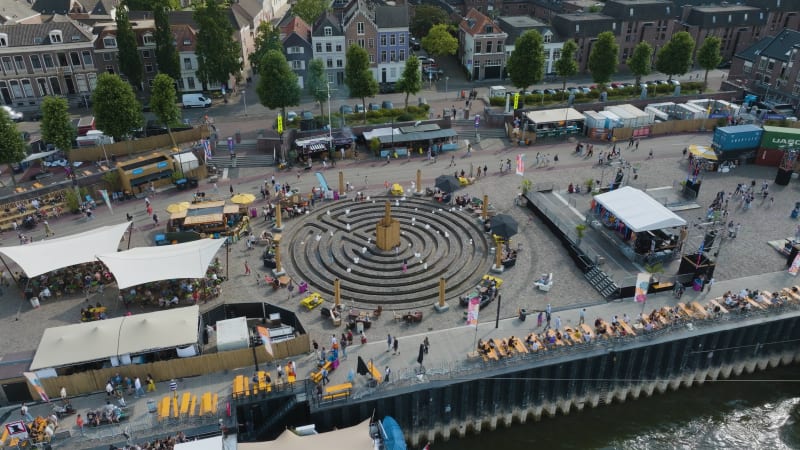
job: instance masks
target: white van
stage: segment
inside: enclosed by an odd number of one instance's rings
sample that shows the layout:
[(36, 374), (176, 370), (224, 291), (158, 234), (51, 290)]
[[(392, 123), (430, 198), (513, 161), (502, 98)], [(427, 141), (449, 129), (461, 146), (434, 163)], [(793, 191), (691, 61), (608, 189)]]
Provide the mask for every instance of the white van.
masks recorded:
[(197, 107), (202, 108), (206, 108), (210, 107), (212, 102), (210, 98), (206, 97), (201, 94), (183, 94), (182, 99), (183, 108), (193, 108)]
[(98, 146), (102, 144), (113, 144), (114, 142), (113, 137), (105, 135), (102, 131), (98, 130), (89, 130), (85, 136), (81, 136), (76, 138), (77, 145), (80, 147), (89, 147)]

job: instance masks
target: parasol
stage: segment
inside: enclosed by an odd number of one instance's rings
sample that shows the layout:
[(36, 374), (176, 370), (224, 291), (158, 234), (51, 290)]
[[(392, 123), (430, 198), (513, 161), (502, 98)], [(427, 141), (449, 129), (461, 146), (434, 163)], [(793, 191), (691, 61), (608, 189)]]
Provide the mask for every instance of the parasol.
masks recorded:
[(231, 202), (236, 204), (245, 205), (249, 204), (255, 201), (256, 197), (252, 194), (246, 193), (235, 194), (231, 199)]
[(451, 193), (460, 188), (461, 186), (459, 180), (455, 177), (451, 175), (442, 175), (437, 177), (435, 181), (435, 187), (442, 191), (446, 193)]
[(516, 234), (518, 230), (518, 226), (516, 220), (508, 214), (501, 214), (492, 217), (490, 220), (491, 229), (493, 234), (508, 239)]

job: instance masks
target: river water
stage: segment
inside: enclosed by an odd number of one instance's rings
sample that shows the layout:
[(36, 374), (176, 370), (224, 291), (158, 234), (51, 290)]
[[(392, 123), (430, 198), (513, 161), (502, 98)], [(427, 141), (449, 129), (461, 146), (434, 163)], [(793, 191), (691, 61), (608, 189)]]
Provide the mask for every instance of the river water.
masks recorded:
[(449, 441), (432, 443), (432, 450), (485, 450), (584, 449), (800, 449), (800, 366), (795, 365), (753, 374), (743, 374), (738, 380), (707, 383), (702, 386), (659, 394), (634, 400), (563, 415), (496, 430)]

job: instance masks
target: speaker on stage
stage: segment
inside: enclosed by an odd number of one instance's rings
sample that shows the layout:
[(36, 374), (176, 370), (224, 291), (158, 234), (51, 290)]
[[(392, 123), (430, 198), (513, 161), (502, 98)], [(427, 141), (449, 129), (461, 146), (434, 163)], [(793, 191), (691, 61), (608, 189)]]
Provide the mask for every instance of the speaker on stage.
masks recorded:
[(792, 170), (787, 170), (779, 168), (776, 175), (774, 183), (777, 185), (785, 186), (789, 184), (790, 180), (791, 180)]

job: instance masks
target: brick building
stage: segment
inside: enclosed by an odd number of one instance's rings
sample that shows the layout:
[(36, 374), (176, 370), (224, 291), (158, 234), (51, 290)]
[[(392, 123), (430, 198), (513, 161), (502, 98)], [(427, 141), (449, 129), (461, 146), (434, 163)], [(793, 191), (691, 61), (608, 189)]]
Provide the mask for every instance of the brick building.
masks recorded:
[(764, 38), (742, 51), (734, 55), (728, 77), (729, 81), (765, 99), (779, 103), (791, 103), (796, 107), (800, 106), (800, 32), (790, 29), (785, 29), (773, 36)]
[(471, 9), (459, 25), (459, 45), (458, 56), (461, 64), (468, 72), (473, 80), (500, 79), (505, 69), (506, 57), (505, 46), (508, 35), (494, 22), (488, 17), (475, 9)]

